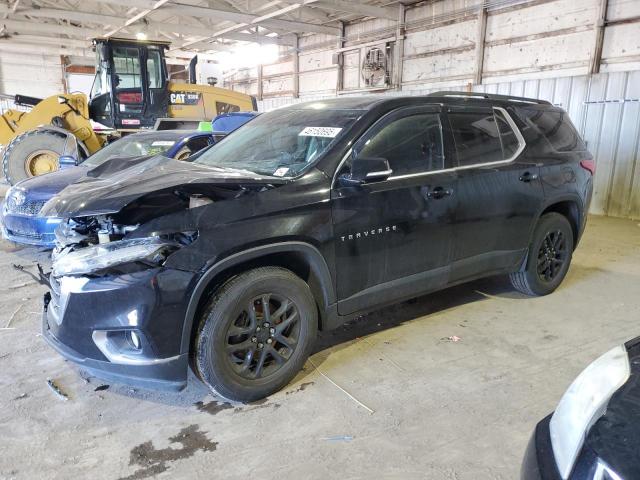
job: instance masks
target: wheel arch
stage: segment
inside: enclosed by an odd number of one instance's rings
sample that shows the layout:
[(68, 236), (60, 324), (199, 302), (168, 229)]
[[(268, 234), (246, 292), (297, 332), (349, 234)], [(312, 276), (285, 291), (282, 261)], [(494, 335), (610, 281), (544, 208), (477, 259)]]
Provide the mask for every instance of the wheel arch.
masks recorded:
[[(535, 229), (541, 217), (545, 214), (551, 212), (555, 212), (565, 216), (569, 222), (574, 236), (574, 242), (573, 249), (576, 249), (582, 231), (584, 214), (584, 209), (582, 201), (578, 195), (563, 195), (565, 196), (555, 197), (544, 203), (539, 210), (534, 222), (531, 225), (529, 235), (529, 244), (531, 242)], [(527, 246), (526, 254), (520, 263), (518, 270), (521, 271), (526, 267), (529, 255), (529, 246)]]
[(209, 267), (198, 281), (190, 298), (185, 316), (181, 342), (181, 352), (185, 353), (190, 351), (197, 325), (198, 314), (205, 304), (211, 292), (234, 276), (246, 270), (263, 266), (279, 266), (290, 270), (301, 278), (309, 285), (319, 310), (319, 329), (322, 329), (328, 308), (336, 302), (335, 291), (331, 274), (324, 257), (317, 248), (307, 242), (290, 241), (255, 247), (231, 255)]
[(577, 246), (581, 233), (584, 213), (583, 210), (582, 203), (578, 197), (569, 196), (561, 199), (556, 199), (545, 206), (538, 216), (538, 220), (546, 213), (554, 212), (563, 215), (569, 222), (571, 226), (574, 239), (573, 245), (574, 251)]

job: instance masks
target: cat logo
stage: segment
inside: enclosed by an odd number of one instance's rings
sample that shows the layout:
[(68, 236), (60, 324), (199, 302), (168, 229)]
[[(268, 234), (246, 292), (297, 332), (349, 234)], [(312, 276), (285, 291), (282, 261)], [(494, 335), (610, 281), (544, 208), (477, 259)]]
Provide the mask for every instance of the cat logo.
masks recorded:
[(201, 98), (201, 92), (188, 92), (178, 91), (176, 92), (170, 92), (170, 103), (173, 105), (195, 105), (199, 103)]

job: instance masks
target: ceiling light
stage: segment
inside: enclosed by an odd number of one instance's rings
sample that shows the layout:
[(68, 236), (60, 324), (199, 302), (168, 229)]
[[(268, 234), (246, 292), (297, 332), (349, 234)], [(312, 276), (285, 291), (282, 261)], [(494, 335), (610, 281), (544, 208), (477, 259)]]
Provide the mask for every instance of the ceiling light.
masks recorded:
[(143, 41), (147, 39), (147, 34), (144, 32), (137, 32), (136, 35), (135, 34), (137, 40), (139, 40)]

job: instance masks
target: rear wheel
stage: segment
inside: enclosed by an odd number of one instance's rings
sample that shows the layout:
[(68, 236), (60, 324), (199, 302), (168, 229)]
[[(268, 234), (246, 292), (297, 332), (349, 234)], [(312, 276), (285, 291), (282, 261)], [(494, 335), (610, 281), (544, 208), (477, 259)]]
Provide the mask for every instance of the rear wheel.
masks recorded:
[(528, 255), (526, 267), (521, 271), (511, 274), (510, 278), (514, 287), (523, 293), (534, 296), (546, 295), (554, 291), (564, 279), (571, 263), (574, 241), (572, 228), (567, 219), (562, 215), (551, 211), (541, 217), (534, 232)]
[(285, 269), (276, 267), (262, 267), (243, 273), (232, 279), (219, 289), (203, 312), (195, 343), (195, 362), (196, 374), (218, 395), (227, 399), (244, 402), (254, 401), (265, 397), (279, 390), (292, 380), (307, 359), (317, 333), (317, 311), (314, 299), (307, 284), (293, 273)]
[(66, 139), (63, 135), (45, 130), (33, 130), (24, 133), (13, 139), (4, 149), (2, 161), (6, 181), (12, 185), (24, 179), (59, 170), (59, 157), (63, 153)]

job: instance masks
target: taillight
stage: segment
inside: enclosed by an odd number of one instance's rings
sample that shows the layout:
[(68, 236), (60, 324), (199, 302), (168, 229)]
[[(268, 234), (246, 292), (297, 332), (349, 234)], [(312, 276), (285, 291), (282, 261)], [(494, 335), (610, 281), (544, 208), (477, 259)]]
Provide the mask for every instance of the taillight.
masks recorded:
[(595, 161), (591, 159), (592, 160), (584, 160), (580, 161), (580, 166), (591, 173), (593, 175), (595, 174), (595, 170), (596, 164), (595, 166)]
[(136, 92), (120, 92), (117, 96), (119, 102), (125, 104), (133, 104), (142, 102), (142, 93)]

